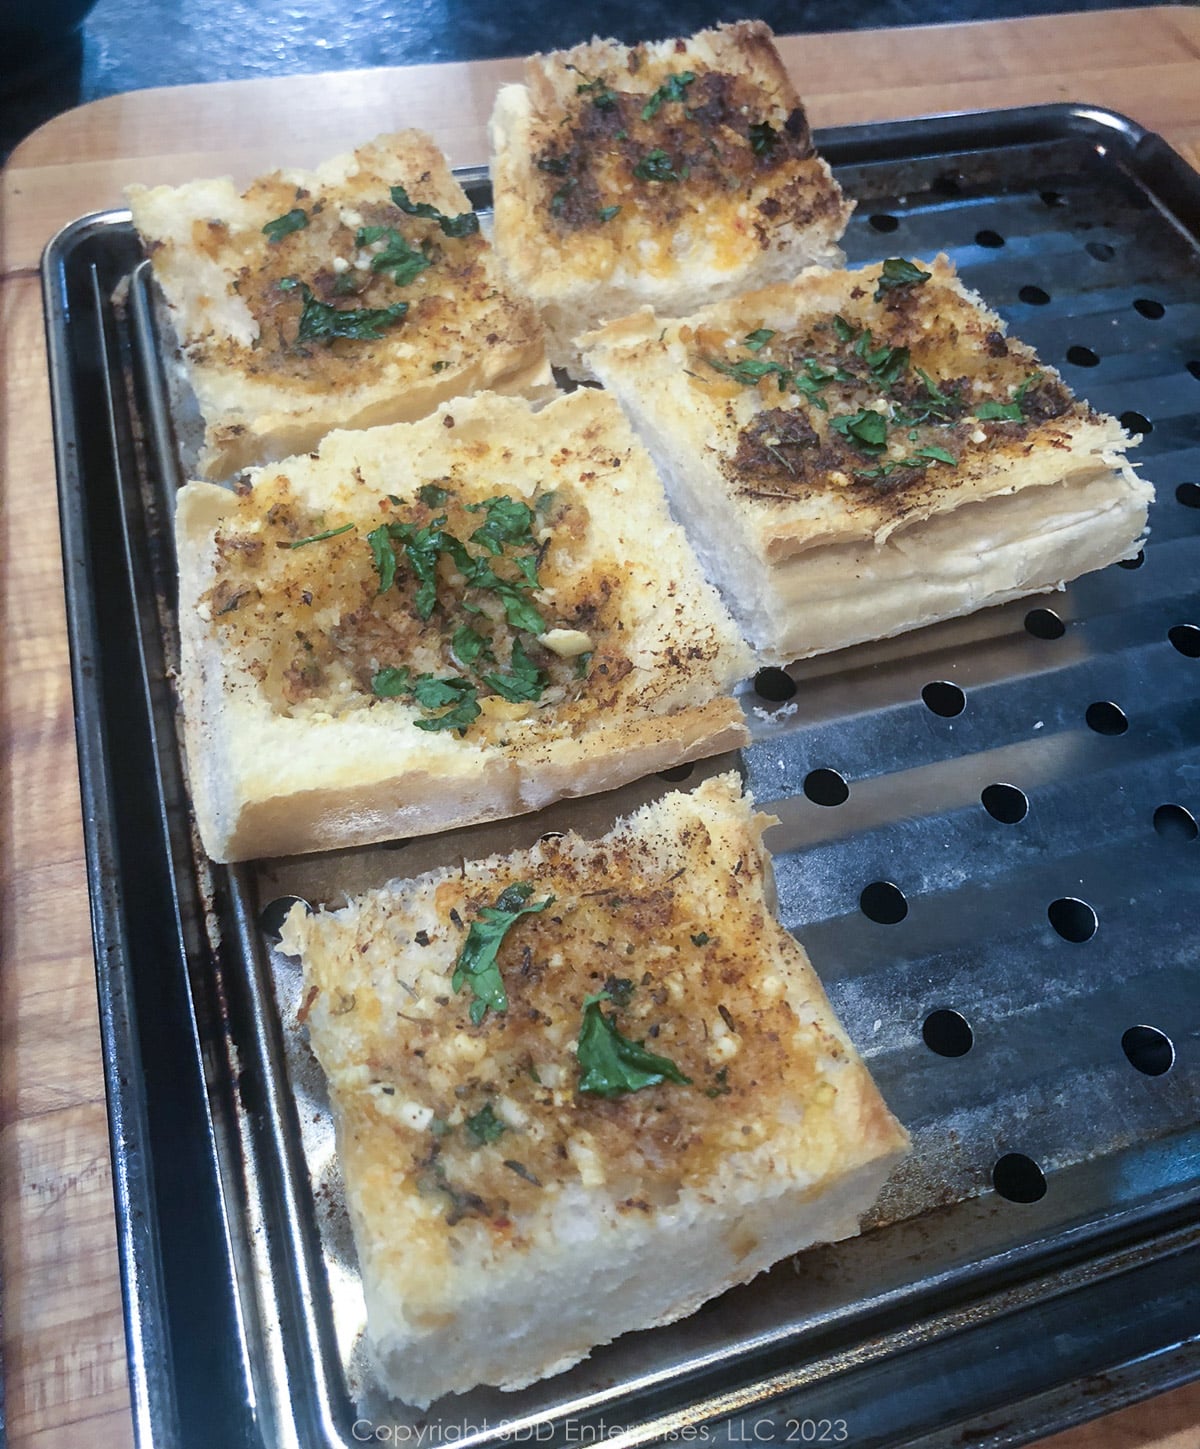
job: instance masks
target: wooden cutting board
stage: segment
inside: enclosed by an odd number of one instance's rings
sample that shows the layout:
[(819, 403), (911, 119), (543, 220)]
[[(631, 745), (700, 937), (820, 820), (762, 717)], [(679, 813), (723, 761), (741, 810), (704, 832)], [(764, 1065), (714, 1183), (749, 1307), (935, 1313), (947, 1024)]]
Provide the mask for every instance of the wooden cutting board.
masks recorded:
[[(457, 165), (486, 159), (485, 125), (497, 84), (519, 77), (518, 61), (498, 61), (224, 83), (136, 93), (98, 101), (55, 119), (15, 151), (0, 186), (0, 386), (3, 674), (0, 696), (0, 1254), (7, 1427), (11, 1449), (129, 1449), (132, 1438), (72, 719), (38, 264), (43, 245), (60, 226), (86, 212), (119, 205), (127, 182), (174, 183), (231, 171), (240, 181), (277, 164), (307, 165), (382, 131), (415, 124), (431, 131)], [(1160, 132), (1194, 165), (1200, 164), (1200, 10), (1163, 7), (1010, 21), (787, 38), (780, 45), (817, 127), (944, 112), (1060, 101), (1094, 101)], [(1194, 1449), (1200, 1442), (1200, 1386), (1193, 1385), (1047, 1440), (1042, 1449)]]

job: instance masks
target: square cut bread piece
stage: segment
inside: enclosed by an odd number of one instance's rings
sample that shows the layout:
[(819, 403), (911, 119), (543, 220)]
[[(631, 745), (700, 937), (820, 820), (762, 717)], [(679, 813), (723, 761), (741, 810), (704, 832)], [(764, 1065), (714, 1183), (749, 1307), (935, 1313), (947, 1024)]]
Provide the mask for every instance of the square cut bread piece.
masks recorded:
[(176, 517), (180, 574), (181, 690), (193, 801), (204, 847), (216, 861), (295, 853), (416, 835), (539, 809), (557, 798), (594, 793), (746, 742), (745, 718), (729, 689), (749, 671), (753, 659), (669, 512), (660, 481), (612, 397), (586, 388), (537, 411), (525, 401), (486, 394), (449, 403), (421, 422), (328, 436), (315, 454), (248, 471), (236, 491), (201, 482), (181, 489)]
[(243, 468), (309, 450), (329, 431), (420, 419), (447, 398), (486, 389), (542, 397), (552, 391), (540, 325), (531, 306), (505, 289), (469, 202), (431, 138), (417, 130), (379, 138), (310, 171), (283, 170), (258, 178), (242, 193), (229, 178), (127, 191), (134, 219), (174, 325), (188, 379), (205, 423), (201, 475), (221, 479)]
[(837, 245), (852, 208), (814, 148), (803, 106), (774, 45), (770, 28), (759, 22), (741, 22), (700, 32), (689, 39), (633, 46), (597, 39), (568, 51), (535, 55), (527, 61), (525, 83), (500, 89), (491, 121), (496, 251), (512, 286), (536, 304), (546, 324), (551, 360), (580, 378), (592, 376), (573, 340), (579, 332), (647, 304), (668, 316), (681, 316), (706, 303), (792, 276), (809, 264), (838, 265), (844, 259)]
[(584, 338), (591, 366), (622, 403), (654, 459), (695, 549), (764, 662), (779, 663), (890, 635), (1047, 589), (1136, 553), (1154, 491), (1124, 460), (1130, 440), (1116, 420), (1091, 410), (959, 280), (946, 258), (925, 265), (898, 258), (857, 271), (816, 271), (668, 322), (647, 308)]
[(671, 1322), (805, 1246), (850, 1237), (909, 1144), (831, 1008), (804, 951), (771, 915), (763, 831), (772, 818), (753, 812), (731, 773), (688, 793), (669, 793), (620, 822), (601, 840), (549, 836), (529, 851), (477, 860), (371, 891), (337, 911), (308, 915), (297, 905), (286, 920), (281, 949), (303, 959), (309, 1040), (329, 1080), (339, 1155), (366, 1298), (368, 1340), (386, 1389), (413, 1406), (484, 1383), (511, 1390), (566, 1368), (621, 1333)]

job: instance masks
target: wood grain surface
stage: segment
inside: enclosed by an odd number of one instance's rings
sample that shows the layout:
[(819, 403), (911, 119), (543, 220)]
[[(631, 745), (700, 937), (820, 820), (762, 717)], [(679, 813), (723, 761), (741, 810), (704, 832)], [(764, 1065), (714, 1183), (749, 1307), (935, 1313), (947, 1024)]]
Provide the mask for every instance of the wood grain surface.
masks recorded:
[[(0, 423), (3, 658), (0, 692), (0, 1250), (7, 1429), (11, 1449), (128, 1449), (132, 1441), (68, 666), (38, 264), (43, 246), (58, 228), (83, 213), (121, 205), (123, 185), (174, 182), (229, 172), (242, 181), (273, 165), (309, 164), (382, 131), (418, 124), (432, 131), (456, 165), (486, 160), (485, 125), (497, 84), (519, 76), (519, 62), (499, 61), (192, 86), (111, 97), (58, 117), (16, 149), (0, 188), (0, 316), (3, 326)], [(817, 126), (1054, 101), (1084, 101), (1116, 109), (1164, 135), (1194, 165), (1200, 164), (1200, 12), (1179, 6), (964, 25), (786, 38), (780, 44)], [(1200, 1386), (1193, 1385), (1045, 1440), (1042, 1449), (1194, 1449), (1200, 1442)]]

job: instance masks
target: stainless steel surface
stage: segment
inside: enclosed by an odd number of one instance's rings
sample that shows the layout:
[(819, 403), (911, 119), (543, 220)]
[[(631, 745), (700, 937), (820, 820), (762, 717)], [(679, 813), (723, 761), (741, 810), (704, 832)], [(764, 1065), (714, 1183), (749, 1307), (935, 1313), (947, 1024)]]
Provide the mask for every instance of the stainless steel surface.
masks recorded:
[[(851, 261), (947, 250), (966, 278), (1096, 406), (1152, 425), (1137, 456), (1159, 492), (1143, 563), (1098, 572), (1065, 591), (765, 675), (743, 695), (755, 742), (736, 760), (759, 802), (781, 819), (771, 834), (783, 921), (800, 936), (892, 1108), (913, 1132), (915, 1148), (860, 1239), (803, 1255), (672, 1327), (619, 1340), (567, 1374), (513, 1395), (481, 1390), (416, 1414), (382, 1400), (363, 1363), (362, 1296), (343, 1207), (323, 1083), (296, 1023), (296, 966), (267, 949), (258, 914), (278, 895), (319, 900), (567, 824), (591, 833), (650, 792), (687, 786), (730, 760), (698, 765), (686, 781), (654, 779), (594, 802), (565, 802), (540, 816), (424, 841), (221, 871), (199, 893), (213, 948), (188, 951), (193, 990), (215, 997), (199, 1014), (221, 1186), (256, 1418), (266, 1444), (356, 1444), (369, 1423), (400, 1441), (486, 1443), (503, 1424), (543, 1443), (602, 1438), (630, 1444), (734, 1422), (774, 1425), (776, 1438), (823, 1407), (857, 1445), (952, 1442), (970, 1416), (960, 1394), (978, 1393), (978, 1407), (1028, 1401), (970, 1443), (1014, 1443), (1085, 1412), (1063, 1375), (1119, 1365), (1126, 1397), (1151, 1380), (1121, 1353), (1168, 1319), (1171, 1285), (1200, 1243), (1200, 839), (1200, 421), (1200, 277), (1196, 244), (1176, 216), (1200, 212), (1196, 189), (1154, 190), (1163, 168), (1128, 124), (1082, 109), (1060, 113), (879, 128), (829, 138), (844, 183), (860, 204), (846, 241)], [(133, 312), (134, 413), (150, 442), (137, 464), (167, 662), (173, 631), (164, 525), (178, 472), (148, 294), (139, 282)], [(1117, 1325), (1087, 1315), (1117, 1301), (1139, 1271), (1146, 1292)]]

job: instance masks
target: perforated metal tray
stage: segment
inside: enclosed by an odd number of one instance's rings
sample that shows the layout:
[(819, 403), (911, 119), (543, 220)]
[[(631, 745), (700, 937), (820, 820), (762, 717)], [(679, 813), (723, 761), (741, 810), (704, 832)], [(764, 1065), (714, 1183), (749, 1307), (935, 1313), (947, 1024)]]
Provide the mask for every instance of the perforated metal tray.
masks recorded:
[[(568, 1374), (512, 1396), (481, 1391), (416, 1414), (382, 1400), (359, 1363), (361, 1296), (343, 1216), (319, 1076), (296, 1029), (293, 968), (269, 951), (260, 916), (276, 896), (317, 898), (490, 846), (496, 830), (232, 870), (209, 868), (193, 839), (167, 675), (175, 656), (170, 500), (179, 480), (148, 291), (135, 280), (128, 309), (107, 300), (141, 262), (126, 213), (83, 219), (52, 242), (44, 264), (80, 754), (136, 1414), (142, 1444), (166, 1445), (704, 1441), (1010, 1445), (1200, 1372), (1200, 592), (1200, 181), (1156, 138), (1105, 111), (1055, 107), (826, 133), (817, 139), (859, 206), (845, 242), (851, 262), (941, 250), (1079, 392), (1147, 435), (1137, 456), (1158, 490), (1145, 557), (1040, 598), (761, 676), (744, 694), (755, 742), (733, 761), (781, 823), (771, 834), (784, 922), (802, 937), (842, 1017), (916, 1146), (860, 1240), (803, 1255), (672, 1327), (620, 1340)], [(587, 831), (669, 781), (655, 780), (595, 803), (574, 802), (502, 828), (505, 841), (525, 841), (565, 819)]]

